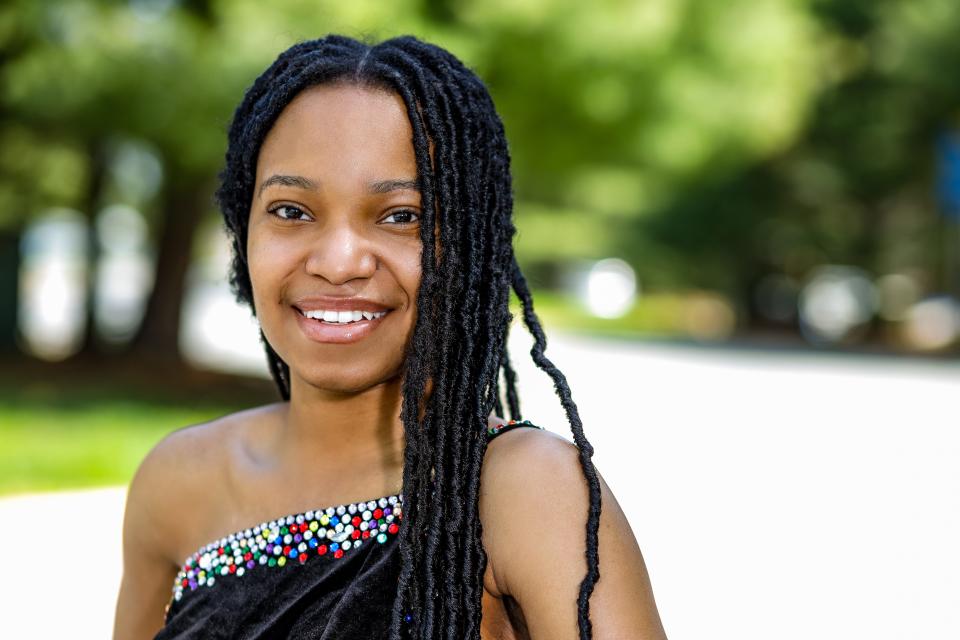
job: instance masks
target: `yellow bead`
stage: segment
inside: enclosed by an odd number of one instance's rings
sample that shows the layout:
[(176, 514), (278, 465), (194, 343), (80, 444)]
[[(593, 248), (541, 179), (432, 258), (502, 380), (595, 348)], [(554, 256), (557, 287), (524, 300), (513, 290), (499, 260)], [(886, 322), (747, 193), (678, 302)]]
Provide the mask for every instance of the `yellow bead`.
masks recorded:
[(280, 556), (277, 560), (277, 565), (281, 567), (285, 565), (286, 563), (286, 557), (284, 556)]
[(312, 521), (309, 526), (310, 531), (315, 532), (319, 529), (319, 525), (317, 521)]
[(325, 526), (329, 523), (330, 519), (328, 515), (324, 514), (320, 517), (320, 524), (321, 524)]

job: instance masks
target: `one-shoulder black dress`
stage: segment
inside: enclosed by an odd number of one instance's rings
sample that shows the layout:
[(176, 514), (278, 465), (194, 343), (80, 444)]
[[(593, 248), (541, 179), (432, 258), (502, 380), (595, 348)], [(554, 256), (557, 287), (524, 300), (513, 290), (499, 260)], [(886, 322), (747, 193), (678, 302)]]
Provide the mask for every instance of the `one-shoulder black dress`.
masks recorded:
[[(402, 518), (402, 493), (355, 503), (312, 510), (264, 522), (207, 544), (186, 560), (175, 580), (164, 627), (154, 639), (223, 639), (286, 638), (323, 640), (388, 637), (400, 566), (399, 546), (394, 543)], [(488, 441), (516, 427), (539, 427), (524, 419), (487, 430)]]

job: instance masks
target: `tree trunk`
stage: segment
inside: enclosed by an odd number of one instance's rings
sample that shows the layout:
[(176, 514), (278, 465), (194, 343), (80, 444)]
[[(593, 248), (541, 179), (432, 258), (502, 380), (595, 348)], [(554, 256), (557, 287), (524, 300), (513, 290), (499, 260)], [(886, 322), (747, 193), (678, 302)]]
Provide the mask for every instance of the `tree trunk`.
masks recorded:
[(0, 228), (0, 355), (10, 355), (18, 353), (20, 349), (18, 334), (19, 288), (20, 247), (21, 229), (16, 227), (6, 229)]
[(83, 360), (99, 359), (102, 355), (102, 346), (97, 333), (95, 319), (95, 305), (97, 294), (97, 270), (101, 255), (96, 227), (96, 219), (99, 208), (102, 203), (107, 171), (107, 160), (104, 145), (98, 141), (89, 145), (90, 171), (90, 178), (84, 200), (81, 204), (87, 223), (87, 258), (84, 331), (79, 348), (72, 358)]
[(143, 321), (130, 344), (129, 353), (135, 357), (147, 359), (151, 362), (179, 365), (183, 362), (179, 350), (180, 319), (188, 269), (192, 253), (192, 246), (197, 224), (207, 209), (209, 198), (206, 182), (184, 179), (176, 175), (168, 175), (162, 195), (163, 226), (159, 234), (154, 286), (147, 303)]

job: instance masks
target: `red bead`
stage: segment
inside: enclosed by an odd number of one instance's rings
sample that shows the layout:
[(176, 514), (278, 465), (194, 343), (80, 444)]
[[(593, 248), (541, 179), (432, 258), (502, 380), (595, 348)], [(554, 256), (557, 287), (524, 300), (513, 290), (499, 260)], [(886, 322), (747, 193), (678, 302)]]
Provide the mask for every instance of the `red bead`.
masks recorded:
[(368, 539), (370, 534), (369, 530), (366, 530), (362, 532), (362, 538), (364, 539)]
[(297, 525), (292, 523), (289, 527), (289, 532), (292, 534), (296, 534), (299, 530)]
[(298, 556), (300, 564), (301, 563), (304, 563), (307, 559), (307, 555), (306, 553), (302, 553)]
[(288, 557), (291, 550), (291, 547), (288, 545), (283, 548), (283, 555)]
[(360, 516), (354, 516), (351, 521), (351, 524), (356, 527), (360, 524), (361, 520)]
[(398, 533), (397, 532), (399, 528), (397, 524), (395, 523), (391, 523), (388, 528), (388, 532), (392, 534)]
[(250, 561), (253, 557), (253, 555), (250, 551), (243, 555), (244, 561)]
[(218, 555), (224, 555), (225, 551), (226, 550), (222, 547), (220, 547), (218, 551)]
[(382, 509), (378, 507), (378, 508), (374, 510), (372, 515), (374, 519), (378, 519), (382, 517), (383, 515), (383, 511)]
[(341, 549), (337, 549), (334, 553), (334, 557), (337, 558), (341, 558), (343, 555), (343, 550)]
[(229, 567), (229, 572), (231, 573), (235, 573), (236, 571), (237, 565), (235, 564), (230, 564)]
[(354, 529), (351, 533), (351, 537), (355, 540), (359, 538), (361, 534), (360, 530), (356, 529)]
[(323, 555), (327, 553), (328, 549), (326, 545), (321, 545), (317, 548), (318, 554), (319, 555)]

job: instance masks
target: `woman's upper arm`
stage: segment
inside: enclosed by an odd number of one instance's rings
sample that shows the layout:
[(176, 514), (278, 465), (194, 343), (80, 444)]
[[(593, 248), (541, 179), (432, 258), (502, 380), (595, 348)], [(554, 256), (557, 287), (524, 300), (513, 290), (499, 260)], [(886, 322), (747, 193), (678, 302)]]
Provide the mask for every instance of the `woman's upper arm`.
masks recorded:
[(174, 445), (169, 437), (154, 448), (142, 462), (128, 489), (123, 526), (123, 574), (116, 609), (114, 632), (114, 640), (136, 640), (153, 637), (164, 625), (165, 608), (170, 599), (172, 584), (178, 569), (169, 554), (169, 539), (164, 532), (170, 521), (167, 516), (171, 494), (169, 483), (171, 464), (175, 458)]
[[(548, 431), (520, 431), (500, 437), (499, 450), (485, 459), (482, 479), (483, 495), (481, 506), (485, 546), (498, 589), (518, 601), (532, 640), (563, 640), (579, 638), (577, 603), (580, 585), (586, 574), (586, 526), (588, 510), (588, 485), (579, 462), (579, 449), (572, 443)], [(594, 639), (602, 640), (627, 639), (640, 640), (665, 638), (643, 557), (626, 518), (608, 486), (598, 472), (601, 491), (601, 512), (598, 535), (599, 579), (590, 598), (589, 612)]]

